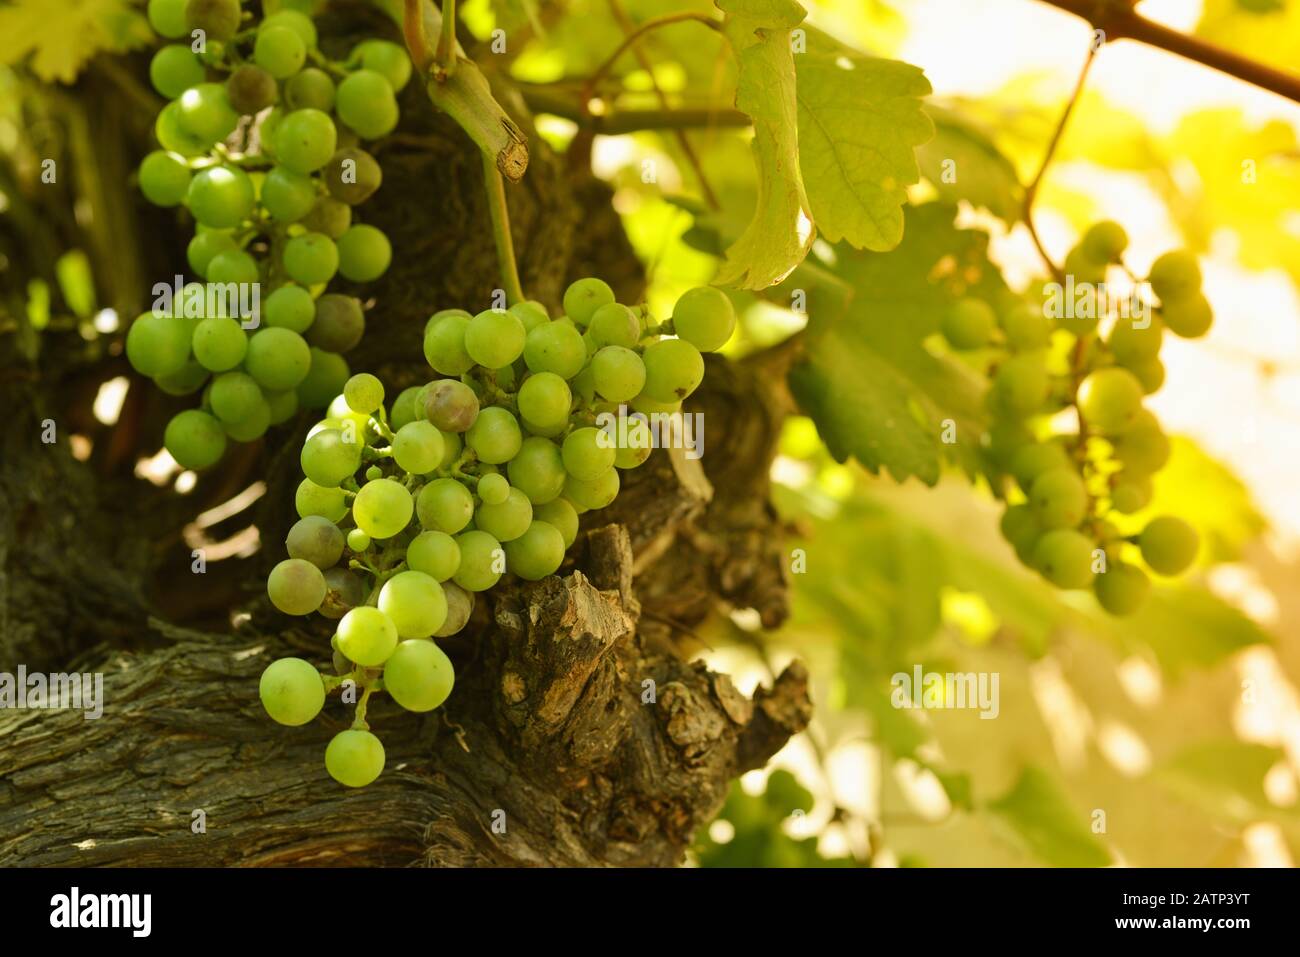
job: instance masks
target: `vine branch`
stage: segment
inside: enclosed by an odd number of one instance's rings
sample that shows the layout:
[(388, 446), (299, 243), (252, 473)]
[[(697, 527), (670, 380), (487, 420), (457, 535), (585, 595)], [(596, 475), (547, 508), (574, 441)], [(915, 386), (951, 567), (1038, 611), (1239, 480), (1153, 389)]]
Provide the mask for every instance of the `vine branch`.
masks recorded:
[(693, 11), (680, 11), (647, 20), (629, 33), (611, 55), (597, 67), (584, 83), (582, 101), (584, 106), (591, 100), (595, 87), (616, 63), (623, 53), (645, 34), (651, 30), (681, 22), (696, 21), (704, 24), (715, 30), (719, 27), (718, 22), (708, 15)]
[(454, 71), (456, 63), (456, 46), (455, 33), (456, 11), (456, 0), (442, 0), (442, 22), (437, 45), (434, 54), (434, 58), (440, 69), (449, 75)]
[(506, 202), (503, 178), (493, 157), (488, 152), (482, 152), (483, 171), (494, 238), (502, 281), (509, 303), (513, 304), (521, 302), (525, 299), (518, 273)]

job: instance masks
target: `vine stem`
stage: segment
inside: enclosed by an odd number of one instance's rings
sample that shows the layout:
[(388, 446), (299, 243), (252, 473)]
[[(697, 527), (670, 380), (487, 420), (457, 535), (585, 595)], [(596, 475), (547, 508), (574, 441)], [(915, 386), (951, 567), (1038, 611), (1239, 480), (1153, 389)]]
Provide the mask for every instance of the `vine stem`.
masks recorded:
[(715, 30), (719, 28), (718, 22), (710, 16), (694, 11), (680, 11), (649, 19), (630, 32), (608, 58), (600, 64), (584, 83), (581, 98), (584, 110), (592, 98), (595, 87), (616, 63), (623, 53), (646, 33), (658, 28), (681, 22), (696, 21), (704, 24)]
[(434, 59), (443, 73), (449, 77), (454, 70), (456, 64), (455, 45), (456, 0), (442, 0), (441, 8), (442, 20), (438, 41), (434, 54)]
[(481, 150), (485, 186), (502, 281), (509, 304), (521, 303), (525, 299), (518, 273), (511, 232), (503, 179), (494, 158)]
[(433, 58), (424, 30), (421, 6), (421, 0), (405, 0), (403, 12), (403, 30), (405, 41), (415, 66), (420, 74), (426, 73)]

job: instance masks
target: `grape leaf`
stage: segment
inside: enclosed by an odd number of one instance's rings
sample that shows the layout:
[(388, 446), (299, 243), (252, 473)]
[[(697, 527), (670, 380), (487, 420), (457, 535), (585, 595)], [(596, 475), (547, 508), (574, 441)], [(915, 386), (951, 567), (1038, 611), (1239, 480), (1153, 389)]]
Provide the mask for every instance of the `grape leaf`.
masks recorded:
[(1009, 826), (1032, 853), (1053, 866), (1068, 867), (1101, 867), (1111, 864), (1111, 853), (1091, 832), (1084, 814), (1071, 807), (1059, 785), (1042, 769), (1031, 766), (1024, 768), (1016, 784), (1007, 794), (987, 805), (987, 809)]
[(758, 195), (756, 213), (739, 239), (729, 248), (716, 282), (748, 289), (761, 289), (779, 282), (802, 261), (816, 236), (800, 172), (796, 109), (795, 71), (790, 38), (791, 29), (802, 21), (806, 11), (792, 0), (718, 0), (718, 6), (726, 15), (723, 31), (731, 44), (739, 67), (736, 107), (751, 117), (755, 129), (752, 148), (758, 175)]
[(99, 51), (122, 52), (148, 44), (154, 38), (145, 16), (127, 0), (17, 0), (14, 4), (0, 10), (0, 65), (15, 65), (31, 55), (31, 69), (41, 81), (72, 83), (83, 66)]
[(901, 62), (867, 56), (819, 32), (807, 31), (807, 51), (796, 54), (799, 160), (817, 229), (832, 243), (842, 239), (858, 249), (885, 250), (895, 247), (902, 237), (907, 186), (920, 179), (914, 148), (934, 136), (934, 125), (921, 106), (921, 99), (932, 91), (920, 68)]
[(1232, 740), (1198, 744), (1183, 750), (1154, 770), (1153, 777), (1184, 799), (1229, 820), (1250, 821), (1262, 815), (1276, 815), (1279, 809), (1268, 800), (1263, 788), (1264, 777), (1272, 767), (1286, 757), (1278, 748)]
[(935, 122), (935, 138), (917, 148), (917, 157), (922, 174), (945, 201), (965, 200), (976, 207), (985, 209), (1010, 225), (1020, 218), (1023, 193), (1014, 165), (999, 149), (988, 134), (973, 122), (949, 108), (929, 103), (927, 111)]

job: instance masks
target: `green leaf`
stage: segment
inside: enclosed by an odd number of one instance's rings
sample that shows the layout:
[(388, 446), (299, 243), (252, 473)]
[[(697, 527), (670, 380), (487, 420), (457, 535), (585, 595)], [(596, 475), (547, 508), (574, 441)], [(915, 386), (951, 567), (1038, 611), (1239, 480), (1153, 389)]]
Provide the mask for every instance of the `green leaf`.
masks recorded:
[(921, 106), (921, 99), (932, 91), (920, 68), (905, 63), (866, 56), (818, 32), (808, 31), (808, 49), (796, 55), (799, 159), (816, 226), (830, 242), (846, 241), (854, 247), (881, 251), (893, 248), (902, 239), (907, 186), (916, 183), (920, 176), (914, 149), (934, 136), (934, 125)]
[[(1213, 458), (1190, 439), (1176, 436), (1172, 440), (1172, 452), (1168, 465), (1155, 476), (1151, 514), (1186, 515), (1201, 534), (1209, 561), (1216, 562), (1239, 560), (1245, 546), (1267, 529), (1267, 521), (1255, 506), (1248, 488), (1222, 463)], [(1143, 524), (1148, 516), (1140, 517)]]
[(1057, 783), (1043, 769), (1026, 766), (1014, 787), (1004, 796), (988, 804), (987, 809), (1008, 825), (1032, 853), (1052, 866), (1069, 867), (1101, 867), (1111, 864), (1111, 854), (1090, 830), (1087, 816), (1073, 808)]
[(752, 147), (758, 178), (757, 209), (743, 234), (727, 251), (726, 258), (716, 282), (757, 290), (778, 283), (802, 261), (816, 236), (800, 173), (796, 105), (795, 72), (790, 40), (791, 29), (802, 21), (806, 11), (791, 0), (719, 0), (718, 6), (725, 13), (724, 32), (732, 46), (739, 68), (736, 107), (751, 117), (755, 129)]
[(1276, 815), (1280, 810), (1267, 799), (1263, 786), (1264, 777), (1273, 766), (1286, 757), (1279, 748), (1232, 740), (1201, 743), (1185, 749), (1151, 772), (1154, 778), (1184, 799), (1224, 818), (1243, 822), (1256, 819), (1261, 815)]
[(154, 38), (145, 16), (127, 0), (18, 0), (0, 11), (0, 65), (14, 65), (31, 56), (31, 68), (40, 81), (72, 83), (83, 66), (99, 51), (122, 52), (148, 44)]
[(990, 135), (973, 122), (950, 108), (930, 104), (925, 108), (935, 122), (935, 138), (917, 148), (917, 156), (922, 174), (944, 200), (951, 202), (964, 200), (976, 207), (985, 209), (1008, 224), (1018, 221), (1021, 215), (1023, 191), (1014, 166), (995, 144)]

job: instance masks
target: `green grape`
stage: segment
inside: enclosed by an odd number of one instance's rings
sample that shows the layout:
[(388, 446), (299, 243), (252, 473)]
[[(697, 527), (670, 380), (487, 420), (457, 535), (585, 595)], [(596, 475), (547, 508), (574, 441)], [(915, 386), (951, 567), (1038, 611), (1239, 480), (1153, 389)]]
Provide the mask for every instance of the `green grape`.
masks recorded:
[(444, 652), (431, 641), (407, 640), (400, 643), (384, 667), (384, 689), (404, 709), (415, 712), (428, 712), (440, 706), (450, 695), (454, 681), (454, 668)]
[(287, 284), (278, 288), (267, 297), (262, 307), (262, 317), (269, 327), (285, 328), (300, 335), (308, 330), (315, 318), (316, 306), (311, 294), (301, 286)]
[(953, 348), (960, 350), (971, 350), (981, 348), (989, 344), (997, 324), (996, 315), (988, 303), (980, 299), (968, 297), (957, 301), (944, 315), (941, 322), (941, 331)]
[(441, 375), (456, 376), (463, 375), (473, 367), (474, 361), (466, 350), (465, 339), (470, 320), (465, 316), (454, 314), (433, 317), (426, 329), (423, 347), (426, 359), (431, 367)]
[(1092, 565), (1094, 542), (1074, 529), (1059, 528), (1048, 531), (1041, 536), (1034, 547), (1033, 556), (1033, 566), (1049, 581), (1061, 589), (1081, 589), (1089, 586), (1093, 579)]
[(422, 412), (417, 416), (416, 396), (421, 392), (421, 387), (410, 387), (400, 392), (391, 405), (389, 415), (389, 426), (394, 430), (399, 429), (404, 425), (418, 417), (423, 417)]
[(622, 436), (614, 435), (616, 441), (615, 466), (622, 469), (631, 469), (641, 466), (650, 456), (654, 447), (654, 437), (646, 420), (641, 414), (626, 418)]
[(399, 113), (393, 88), (383, 74), (371, 69), (361, 69), (351, 74), (339, 84), (336, 97), (336, 111), (340, 119), (362, 139), (370, 140), (377, 139), (390, 133), (397, 125)]
[(192, 394), (204, 385), (209, 375), (208, 371), (195, 361), (191, 360), (177, 372), (155, 378), (154, 381), (161, 391), (169, 395), (179, 396)]
[(646, 348), (643, 355), (646, 377), (643, 393), (653, 400), (661, 402), (672, 402), (686, 398), (698, 387), (704, 376), (704, 362), (698, 349), (687, 341), (680, 339), (661, 339)]
[(302, 518), (292, 526), (286, 537), (286, 549), (290, 557), (307, 561), (324, 571), (336, 565), (342, 556), (345, 543), (344, 533), (333, 523), (318, 514)]
[(1116, 366), (1091, 372), (1081, 383), (1078, 393), (1079, 412), (1090, 429), (1104, 435), (1111, 435), (1123, 432), (1135, 423), (1140, 412), (1143, 392), (1140, 382), (1127, 370)]
[(354, 225), (338, 239), (339, 270), (345, 278), (357, 282), (368, 282), (376, 280), (386, 272), (391, 262), (392, 252), (388, 238), (377, 228), (367, 225)]
[(1132, 614), (1144, 603), (1150, 590), (1150, 582), (1148, 577), (1140, 568), (1126, 563), (1116, 562), (1109, 565), (1104, 573), (1097, 575), (1094, 580), (1094, 590), (1099, 603), (1110, 614), (1120, 616)]
[(534, 436), (524, 439), (516, 456), (508, 462), (507, 469), (510, 484), (526, 495), (534, 506), (554, 501), (562, 492), (567, 474), (560, 449), (555, 443), (546, 438)]
[(529, 300), (511, 305), (507, 310), (519, 319), (528, 333), (537, 327), (548, 323), (550, 319), (545, 306), (538, 302)]
[(301, 726), (313, 720), (323, 708), (326, 696), (323, 682), (315, 667), (301, 658), (282, 658), (275, 661), (264, 670), (259, 683), (259, 696), (268, 715), (278, 723), (289, 726)]
[(222, 425), (228, 437), (240, 442), (250, 442), (262, 437), (269, 427), (271, 416), (269, 404), (260, 394), (257, 401), (251, 406), (247, 415), (239, 419), (228, 421), (223, 420)]
[(460, 550), (455, 540), (447, 533), (435, 530), (421, 532), (407, 545), (406, 562), (409, 568), (427, 575), (439, 582), (444, 582), (454, 576), (460, 564)]
[(584, 278), (576, 281), (567, 288), (563, 297), (563, 306), (566, 316), (579, 327), (585, 329), (598, 308), (604, 305), (615, 301), (615, 296), (609, 285), (597, 278)]
[[(435, 312), (426, 322), (424, 332), (425, 336), (443, 319), (450, 316), (457, 316), (467, 321), (472, 318), (471, 314), (464, 310), (458, 309), (445, 309)], [(471, 367), (473, 362), (466, 357)]]
[(1111, 331), (1108, 344), (1118, 363), (1131, 369), (1137, 365), (1157, 357), (1162, 344), (1163, 328), (1159, 321), (1149, 317), (1144, 325), (1140, 327), (1131, 320), (1121, 318)]
[(1150, 521), (1139, 535), (1138, 542), (1144, 561), (1154, 570), (1162, 575), (1173, 576), (1183, 573), (1194, 561), (1199, 547), (1199, 536), (1193, 527), (1182, 519), (1170, 516), (1160, 516)]
[(390, 538), (405, 529), (413, 514), (414, 506), (411, 495), (403, 485), (391, 479), (382, 478), (368, 482), (361, 487), (353, 502), (353, 517), (359, 527), (374, 539)]
[(563, 545), (565, 550), (572, 546), (576, 540), (579, 529), (579, 520), (578, 515), (572, 504), (563, 498), (558, 498), (534, 508), (534, 518), (555, 528), (561, 533)]
[(187, 246), (187, 260), (191, 268), (199, 276), (205, 278), (212, 259), (220, 253), (234, 251), (238, 248), (233, 238), (226, 232), (208, 230), (196, 233)]
[(1102, 221), (1092, 225), (1083, 236), (1079, 245), (1081, 251), (1090, 261), (1102, 263), (1117, 262), (1128, 245), (1128, 236), (1122, 226), (1112, 221)]
[(592, 427), (584, 427), (571, 432), (565, 439), (562, 446), (562, 457), (565, 468), (569, 475), (583, 481), (594, 481), (613, 468), (616, 450), (602, 431)]
[(185, 35), (187, 31), (187, 24), (185, 10), (187, 0), (148, 0), (147, 15), (150, 26), (162, 37), (174, 39)]
[(1032, 506), (1027, 504), (1009, 506), (1001, 518), (1000, 525), (1001, 534), (1013, 547), (1020, 560), (1028, 564), (1032, 558), (1034, 546), (1044, 530)]
[(467, 624), (475, 606), (475, 595), (451, 581), (442, 583), (448, 607), (447, 619), (444, 624), (435, 634), (434, 638), (447, 637), (459, 633)]
[(522, 435), (517, 419), (506, 408), (490, 407), (480, 411), (473, 424), (465, 434), (466, 444), (477, 454), (479, 461), (490, 464), (503, 464), (515, 457), (521, 447)]
[(478, 364), (490, 369), (499, 369), (515, 361), (524, 351), (526, 335), (523, 325), (518, 318), (504, 310), (485, 310), (470, 320), (465, 330), (465, 348), (470, 357)]
[(261, 196), (262, 204), (274, 220), (283, 223), (291, 223), (299, 220), (310, 212), (315, 205), (317, 196), (316, 185), (313, 179), (309, 176), (294, 172), (282, 166), (276, 166), (267, 175), (262, 185)]
[(311, 345), (332, 353), (344, 353), (355, 347), (363, 338), (365, 327), (365, 319), (360, 300), (354, 297), (331, 293), (320, 296), (315, 303), (314, 319), (306, 335), (307, 342)]
[(283, 262), (285, 271), (292, 280), (308, 286), (329, 282), (338, 270), (339, 256), (337, 247), (333, 240), (323, 234), (308, 233), (291, 239), (285, 245), (283, 251)]
[(269, 425), (281, 424), (291, 418), (298, 410), (299, 404), (295, 392), (286, 390), (277, 392), (264, 392), (269, 414)]
[(641, 332), (640, 322), (635, 313), (626, 306), (618, 303), (608, 303), (597, 309), (593, 314), (588, 334), (597, 347), (615, 345), (630, 349), (635, 347), (640, 338)]
[(474, 513), (474, 502), (471, 493), (458, 481), (448, 478), (440, 478), (424, 486), (416, 498), (416, 511), (420, 525), (426, 529), (454, 535), (466, 527)]
[(329, 488), (337, 487), (345, 480), (353, 476), (360, 466), (361, 458), (361, 440), (349, 442), (343, 431), (338, 429), (324, 429), (308, 437), (301, 452), (300, 463), (304, 474), (315, 484)]
[(258, 30), (254, 48), (253, 61), (277, 79), (286, 79), (301, 70), (306, 60), (307, 49), (304, 43), (297, 33), (287, 27), (275, 26)]
[(303, 407), (315, 409), (325, 407), (340, 393), (351, 374), (349, 366), (343, 357), (314, 347), (309, 348), (310, 364), (307, 374), (296, 388), (298, 401)]
[[(736, 315), (730, 299), (719, 289), (705, 286), (690, 289), (678, 299), (672, 313), (673, 328), (679, 337), (695, 346), (700, 352), (714, 352), (721, 348), (730, 338), (736, 326)], [(630, 347), (635, 344), (635, 338), (633, 343), (622, 342), (610, 343)]]
[(377, 191), (382, 183), (382, 169), (370, 153), (355, 147), (342, 148), (332, 156), (323, 174), (325, 184), (333, 197), (351, 206), (362, 203)]
[(1056, 441), (1027, 444), (1017, 450), (1010, 458), (1009, 470), (1023, 490), (1028, 490), (1037, 476), (1050, 469), (1065, 468), (1070, 465), (1070, 458), (1063, 445)]
[(300, 335), (286, 328), (266, 327), (255, 332), (249, 340), (245, 361), (246, 371), (265, 389), (272, 391), (282, 391), (295, 388), (305, 378), (313, 362), (309, 347)]
[(474, 592), (486, 591), (495, 585), (501, 576), (504, 563), (504, 552), (498, 540), (485, 531), (473, 530), (456, 536), (456, 542), (460, 550), (461, 563), (452, 581), (467, 591)]
[(149, 72), (151, 83), (155, 90), (167, 99), (175, 100), (189, 89), (203, 83), (206, 77), (206, 71), (202, 62), (187, 45), (173, 44), (164, 46), (155, 53), (150, 63)]
[(477, 487), (477, 493), (482, 502), (487, 505), (501, 505), (507, 501), (511, 489), (507, 478), (498, 473), (489, 473), (481, 478)]
[[(295, 493), (295, 509), (299, 516), (319, 515), (333, 522), (338, 522), (346, 515), (348, 508), (346, 497), (343, 490), (336, 486), (320, 486), (309, 478), (305, 478), (298, 487)], [(224, 434), (222, 438), (224, 444)]]
[(159, 113), (155, 123), (155, 136), (164, 150), (188, 157), (195, 157), (207, 153), (211, 144), (206, 143), (189, 133), (181, 127), (179, 120), (180, 107), (178, 102), (174, 101), (165, 106)]
[(573, 378), (587, 362), (586, 348), (581, 335), (573, 325), (560, 321), (554, 321), (539, 325), (527, 333), (523, 356), (528, 369), (534, 373), (551, 372), (567, 380)]
[(316, 109), (307, 108), (295, 110), (282, 118), (274, 128), (273, 140), (275, 157), (282, 164), (294, 172), (308, 174), (324, 167), (334, 156), (337, 144), (337, 132), (333, 121), (327, 113)]
[(252, 284), (258, 282), (260, 277), (257, 262), (252, 256), (241, 250), (218, 252), (209, 263), (206, 278), (214, 284)]
[(1013, 350), (1019, 352), (1044, 349), (1049, 344), (1051, 330), (1050, 325), (1041, 308), (1036, 308), (1024, 302), (1015, 305), (1002, 316), (1002, 327), (1008, 346)]
[(444, 445), (441, 431), (426, 421), (412, 421), (398, 430), (392, 443), (393, 457), (399, 467), (411, 474), (425, 474), (440, 466), (444, 453)]
[(204, 368), (216, 372), (221, 372), (235, 368), (242, 361), (247, 349), (248, 338), (238, 322), (229, 318), (209, 318), (201, 321), (195, 328), (192, 341), (194, 357)]
[(347, 533), (346, 540), (347, 547), (353, 551), (358, 553), (363, 552), (368, 549), (372, 541), (371, 536), (359, 528), (354, 528)]
[(1106, 279), (1106, 262), (1097, 260), (1088, 255), (1086, 251), (1077, 246), (1067, 254), (1063, 265), (1063, 269), (1067, 276), (1073, 276), (1077, 286), (1085, 284), (1095, 286), (1103, 284)]
[(601, 347), (592, 360), (591, 367), (596, 390), (607, 401), (617, 403), (629, 401), (641, 393), (646, 381), (646, 367), (641, 358), (630, 349), (615, 345)]
[(254, 201), (254, 190), (251, 180), (243, 170), (228, 166), (216, 166), (200, 171), (192, 177), (187, 193), (187, 203), (196, 220), (204, 226), (221, 229), (237, 226), (250, 215)]
[(620, 484), (619, 474), (617, 470), (612, 468), (593, 481), (582, 480), (570, 475), (566, 480), (562, 494), (573, 504), (586, 510), (598, 510), (612, 503), (617, 496)]
[(323, 196), (318, 199), (309, 212), (300, 222), (309, 232), (318, 232), (336, 240), (351, 227), (352, 212), (349, 206), (329, 196)]
[(1019, 416), (1027, 416), (1040, 411), (1049, 398), (1050, 384), (1044, 352), (1034, 351), (1012, 356), (1002, 363), (995, 374), (992, 385), (992, 394), (999, 407), (1008, 414)]
[(383, 585), (378, 598), (378, 606), (392, 621), (399, 637), (407, 639), (429, 638), (444, 623), (447, 611), (446, 602), (440, 585), (434, 578), (420, 571), (410, 570), (396, 574)]
[(326, 769), (332, 778), (345, 786), (357, 788), (367, 786), (379, 777), (384, 767), (385, 753), (381, 742), (372, 732), (359, 729), (349, 729), (338, 733), (327, 746), (325, 757)]
[(246, 63), (238, 67), (226, 81), (226, 92), (231, 107), (238, 113), (244, 115), (253, 115), (274, 104), (278, 97), (278, 89), (275, 79), (270, 73), (258, 66)]
[(1201, 337), (1208, 332), (1213, 322), (1213, 313), (1211, 305), (1204, 295), (1197, 291), (1182, 298), (1162, 302), (1161, 313), (1164, 323), (1170, 331), (1182, 338), (1192, 339)]
[(126, 352), (129, 362), (136, 371), (148, 377), (164, 376), (178, 372), (184, 367), (190, 356), (191, 327), (183, 320), (167, 316), (144, 313), (133, 322), (128, 330), (126, 341)]
[(365, 475), (366, 481), (373, 481), (383, 477), (383, 469), (375, 464), (366, 469)]
[(282, 9), (266, 17), (259, 26), (259, 31), (266, 31), (275, 28), (287, 28), (296, 33), (306, 48), (310, 49), (316, 47), (318, 42), (318, 36), (316, 28), (310, 16), (298, 10), (290, 9)]
[(470, 387), (454, 379), (443, 379), (430, 384), (425, 394), (423, 413), (426, 419), (443, 432), (460, 433), (466, 432), (474, 426), (480, 415), (480, 406), (478, 397)]
[(527, 425), (546, 429), (562, 427), (567, 423), (572, 403), (572, 396), (566, 381), (554, 373), (543, 372), (529, 375), (517, 395), (519, 413)]
[(1156, 296), (1164, 303), (1187, 298), (1201, 291), (1202, 283), (1202, 276), (1197, 258), (1191, 252), (1179, 250), (1166, 253), (1157, 258), (1151, 267), (1148, 279)]
[(339, 650), (350, 660), (365, 667), (376, 667), (383, 664), (395, 649), (398, 639), (396, 628), (390, 617), (379, 608), (363, 605), (352, 609), (339, 620), (337, 632)]
[(1159, 358), (1153, 358), (1134, 365), (1129, 368), (1140, 382), (1145, 394), (1151, 394), (1159, 390), (1165, 380), (1165, 366)]
[(563, 561), (566, 548), (564, 537), (558, 529), (544, 521), (533, 521), (523, 534), (505, 543), (504, 547), (509, 571), (528, 581), (536, 581), (556, 572)]
[[(323, 573), (327, 588), (326, 597), (319, 610), (322, 615), (333, 620), (338, 620), (348, 611), (363, 604), (366, 598), (366, 586), (359, 576), (345, 568), (330, 568)], [(353, 670), (350, 666), (345, 671)]]
[(1115, 511), (1125, 514), (1132, 514), (1146, 507), (1153, 495), (1152, 483), (1149, 477), (1140, 474), (1132, 475), (1122, 472), (1116, 478), (1111, 490), (1111, 503)]
[(277, 609), (288, 615), (306, 615), (316, 610), (324, 599), (326, 587), (321, 570), (310, 562), (295, 557), (280, 562), (272, 570), (268, 578), (267, 589), (270, 600)]
[(147, 199), (156, 206), (169, 207), (177, 205), (186, 197), (191, 177), (188, 166), (181, 157), (162, 151), (155, 151), (144, 157), (139, 170), (139, 181), (141, 189)]
[(519, 489), (509, 488), (506, 501), (500, 504), (482, 503), (475, 512), (475, 522), (477, 527), (491, 535), (499, 542), (507, 542), (526, 532), (533, 517), (531, 504), (527, 496)]
[(1046, 529), (1077, 526), (1087, 514), (1088, 496), (1084, 482), (1077, 472), (1067, 467), (1056, 467), (1047, 470), (1034, 479), (1028, 497), (1039, 523)]
[(369, 40), (362, 43), (353, 51), (353, 55), (358, 57), (363, 68), (379, 73), (384, 77), (395, 92), (400, 92), (410, 79), (412, 71), (411, 61), (405, 49), (391, 42), (379, 40)]
[(217, 83), (201, 83), (184, 91), (176, 101), (179, 105), (178, 119), (182, 127), (193, 136), (209, 144), (222, 141), (232, 133), (238, 124), (239, 115), (231, 105), (224, 85)]
[(237, 422), (253, 414), (258, 403), (264, 402), (261, 390), (256, 382), (248, 375), (242, 372), (224, 372), (214, 378), (208, 394), (208, 402), (217, 418), (225, 424)]
[(241, 18), (240, 0), (188, 0), (185, 10), (187, 31), (203, 30), (209, 40), (227, 41), (233, 38), (238, 30)]
[(383, 405), (384, 389), (379, 379), (370, 373), (361, 373), (351, 377), (345, 385), (343, 393), (347, 404), (355, 413), (370, 414), (375, 412)]
[(227, 439), (219, 421), (214, 417), (199, 410), (191, 409), (179, 413), (169, 421), (164, 434), (164, 445), (171, 456), (183, 468), (198, 471), (208, 468), (220, 460), (225, 452)]
[(1154, 415), (1144, 409), (1127, 432), (1112, 440), (1114, 456), (1126, 472), (1149, 475), (1163, 468), (1171, 456), (1171, 444)]

